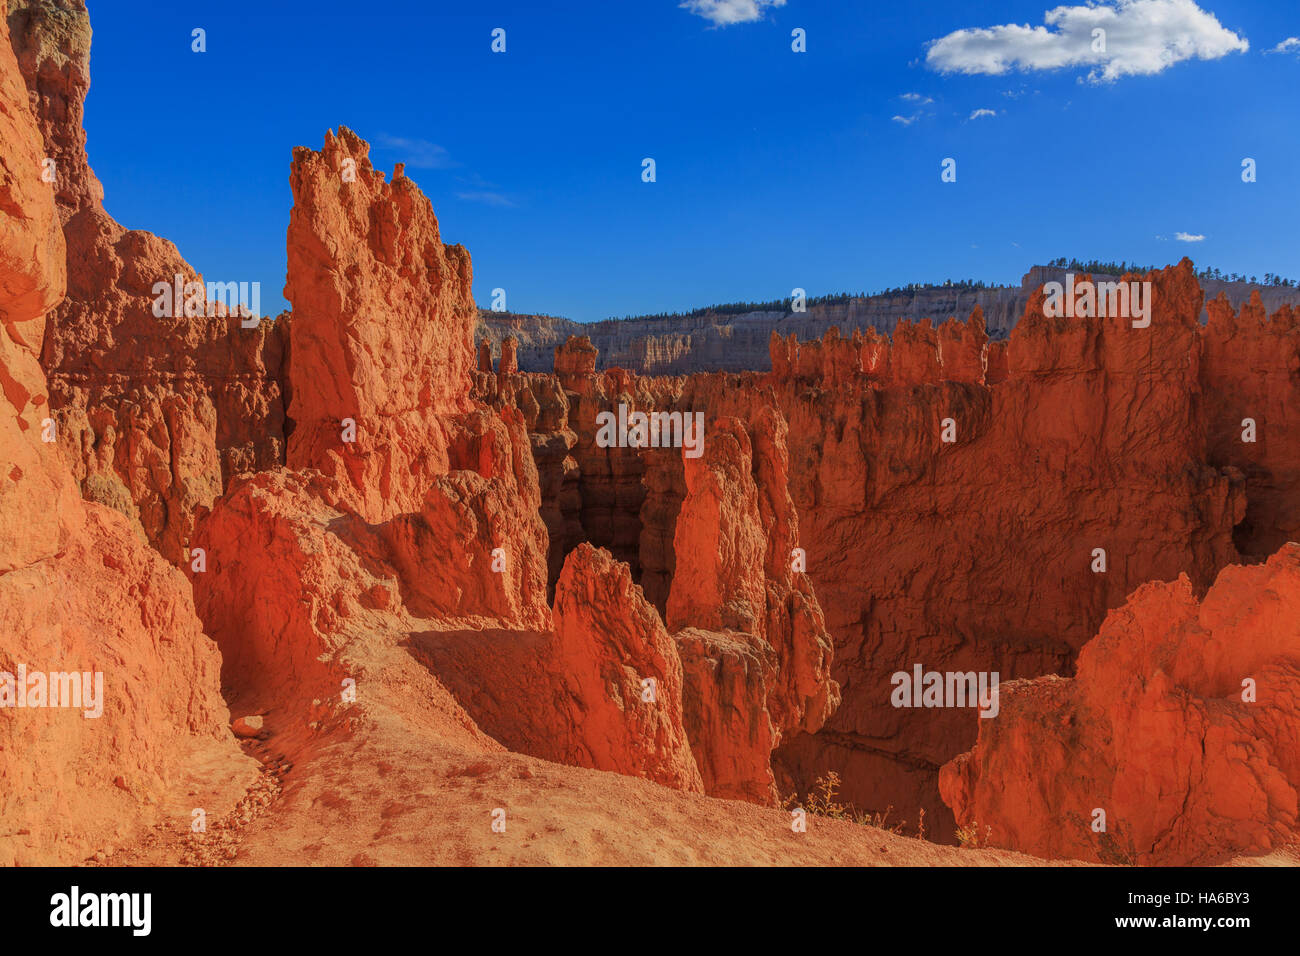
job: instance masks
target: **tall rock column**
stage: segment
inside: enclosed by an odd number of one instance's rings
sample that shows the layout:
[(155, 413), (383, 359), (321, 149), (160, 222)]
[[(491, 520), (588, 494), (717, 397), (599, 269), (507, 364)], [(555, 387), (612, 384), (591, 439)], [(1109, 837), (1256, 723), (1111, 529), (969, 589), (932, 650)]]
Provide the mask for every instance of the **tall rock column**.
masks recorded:
[(288, 232), (288, 276), (284, 294), (293, 304), (289, 377), (293, 384), (288, 464), (294, 468), (315, 468), (346, 481), (357, 511), (373, 523), (419, 509), (434, 478), (451, 470), (444, 417), (468, 412), (474, 355), (470, 257), (462, 246), (443, 246), (432, 206), (413, 181), (399, 173), (391, 183), (370, 165), (368, 144), (344, 126), (337, 134), (327, 133), (322, 151), (295, 148), (290, 178), (294, 201)]
[(684, 704), (687, 728), (708, 794), (770, 804), (778, 798), (770, 755), (788, 733), (818, 730), (839, 703), (839, 687), (830, 677), (832, 643), (811, 586), (796, 566), (797, 519), (786, 485), (785, 420), (765, 406), (756, 417), (753, 441), (743, 422), (731, 417), (716, 418), (707, 427), (702, 457), (685, 459), (686, 494), (675, 526), (676, 568), (667, 604), (669, 629), (675, 630), (686, 679)]

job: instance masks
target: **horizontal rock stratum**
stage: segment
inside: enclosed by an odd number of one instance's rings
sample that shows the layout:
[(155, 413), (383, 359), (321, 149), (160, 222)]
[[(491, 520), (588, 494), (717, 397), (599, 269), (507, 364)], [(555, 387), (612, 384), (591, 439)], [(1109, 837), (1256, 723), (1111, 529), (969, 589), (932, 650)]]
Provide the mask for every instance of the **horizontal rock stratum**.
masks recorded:
[[(480, 347), (470, 251), (445, 241), (431, 202), (403, 169), (376, 170), (363, 137), (343, 126), (288, 156), (287, 314), (251, 322), (217, 307), (155, 314), (154, 283), (201, 281), (168, 241), (115, 223), (87, 161), (82, 116), (89, 75), (90, 20), (80, 0), (0, 0), (0, 704), (0, 864), (673, 864), (1028, 865), (1045, 859), (1184, 864), (1283, 852), (1296, 844), (1300, 741), (1300, 323), (1290, 305), (1205, 295), (1189, 260), (1140, 277), (1155, 294), (1149, 328), (1113, 318), (1047, 318), (1041, 281), (1016, 301), (874, 328), (766, 329), (738, 353), (746, 371), (646, 376), (713, 347), (607, 345), (600, 330), (545, 343), (549, 368), (530, 372), (538, 341)], [(916, 670), (999, 676), (998, 708), (895, 706), (893, 677)], [(835, 776), (856, 812), (893, 813), (903, 832), (815, 815), (799, 833), (790, 809)], [(639, 348), (648, 365), (604, 367)], [(35, 697), (25, 675), (54, 675)], [(974, 833), (984, 848), (947, 846)]]
[[(553, 350), (572, 336), (588, 336), (598, 351), (598, 368), (623, 367), (644, 375), (675, 375), (714, 371), (770, 371), (768, 344), (771, 333), (802, 340), (819, 339), (834, 326), (847, 338), (857, 331), (892, 335), (903, 322), (966, 316), (978, 308), (985, 317), (990, 338), (1005, 342), (1033, 295), (1047, 281), (1062, 281), (1067, 271), (1064, 267), (1032, 266), (1017, 285), (976, 288), (940, 285), (808, 305), (805, 311), (765, 310), (743, 312), (699, 310), (695, 313), (581, 323), (563, 317), (479, 310), (475, 336), (499, 356), (504, 342), (513, 339), (512, 353), (520, 371), (550, 372)], [(1285, 305), (1300, 306), (1300, 290), (1290, 287), (1253, 285), (1247, 282), (1201, 279), (1208, 305), (1222, 294), (1234, 309), (1242, 308), (1256, 291), (1269, 314)], [(1209, 319), (1208, 309), (1201, 311), (1201, 322)]]

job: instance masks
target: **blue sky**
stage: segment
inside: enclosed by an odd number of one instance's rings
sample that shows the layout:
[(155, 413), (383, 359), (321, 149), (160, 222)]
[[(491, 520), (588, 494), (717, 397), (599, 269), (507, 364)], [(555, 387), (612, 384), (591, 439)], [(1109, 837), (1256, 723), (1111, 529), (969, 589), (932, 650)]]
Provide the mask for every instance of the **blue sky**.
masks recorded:
[[(1204, 0), (1118, 0), (1044, 21), (1050, 2), (932, 0), (907, 3), (735, 0), (603, 0), (533, 3), (296, 0), (177, 3), (89, 0), (94, 38), (86, 122), (91, 165), (105, 185), (105, 206), (122, 224), (166, 236), (209, 280), (261, 282), (263, 312), (284, 307), (285, 234), (291, 202), (287, 172), (293, 146), (320, 148), (326, 129), (346, 124), (371, 143), (374, 164), (388, 172), (398, 160), (432, 200), (445, 239), (470, 249), (480, 305), (502, 286), (510, 311), (551, 313), (583, 320), (788, 296), (796, 285), (812, 295), (958, 278), (1015, 283), (1030, 265), (1059, 256), (1167, 263), (1186, 256), (1231, 272), (1300, 276), (1296, 223), (1300, 220), (1300, 40), (1267, 53), (1300, 33), (1300, 4)], [(1106, 54), (1091, 54), (1090, 26), (1098, 16), (1109, 30)], [(1257, 160), (1258, 182), (1241, 182), (1242, 158)], [(957, 182), (941, 183), (941, 161), (957, 159)], [(506, 29), (506, 53), (491, 53), (491, 30)], [(194, 27), (206, 30), (207, 53), (190, 51)], [(791, 52), (793, 29), (806, 30), (807, 53)], [(640, 180), (645, 156), (655, 158), (657, 182)], [(1195, 54), (1162, 68), (1171, 48)]]

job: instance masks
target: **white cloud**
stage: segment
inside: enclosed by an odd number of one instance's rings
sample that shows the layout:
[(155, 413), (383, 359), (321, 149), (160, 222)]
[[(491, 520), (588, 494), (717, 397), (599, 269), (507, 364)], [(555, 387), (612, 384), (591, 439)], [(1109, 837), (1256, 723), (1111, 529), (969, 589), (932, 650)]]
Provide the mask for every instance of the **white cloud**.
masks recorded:
[(993, 110), (984, 108), (980, 108), (971, 113), (969, 119), (972, 120), (984, 117), (994, 117), (998, 114)]
[(786, 0), (684, 0), (679, 7), (711, 21), (716, 26), (724, 26), (761, 20), (766, 9), (785, 6)]
[(1202, 242), (1206, 237), (1202, 234), (1191, 234), (1180, 231), (1175, 233), (1175, 240), (1182, 242)]
[(1300, 53), (1300, 37), (1288, 37), (1266, 52), (1267, 53), (1286, 53), (1295, 52)]
[(445, 148), (425, 140), (396, 137), (381, 133), (376, 138), (377, 144), (383, 148), (399, 153), (406, 165), (415, 168), (446, 169), (456, 166)]
[(922, 106), (931, 104), (934, 102), (932, 98), (915, 92), (910, 92), (901, 95), (900, 98), (905, 101), (917, 103)]
[[(926, 64), (932, 69), (944, 73), (1003, 75), (1011, 70), (1052, 70), (1070, 67), (1089, 67), (1088, 79), (1093, 82), (1109, 82), (1128, 75), (1154, 75), (1181, 61), (1193, 58), (1209, 60), (1250, 49), (1246, 39), (1223, 27), (1214, 15), (1201, 9), (1193, 0), (1111, 0), (1084, 5), (1058, 6), (1044, 13), (1045, 27), (1013, 24), (957, 30), (927, 44)], [(1104, 30), (1104, 45), (1093, 34), (1097, 29)]]
[(919, 114), (913, 114), (912, 116), (906, 117), (899, 115), (892, 116), (892, 121), (897, 122), (905, 126), (909, 126), (919, 118)]

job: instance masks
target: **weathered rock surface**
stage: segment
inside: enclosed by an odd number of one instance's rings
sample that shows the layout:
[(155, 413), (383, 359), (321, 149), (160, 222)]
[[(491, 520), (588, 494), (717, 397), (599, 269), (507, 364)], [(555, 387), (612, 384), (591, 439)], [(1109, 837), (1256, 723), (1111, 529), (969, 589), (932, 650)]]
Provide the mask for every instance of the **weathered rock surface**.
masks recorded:
[(79, 514), (74, 491), (52, 445), (41, 439), (50, 412), (46, 380), (37, 360), (49, 311), (64, 297), (67, 275), (64, 243), (50, 186), (40, 179), (44, 149), (28, 104), (26, 89), (9, 43), (7, 26), (0, 25), (0, 173), (0, 448), (4, 453), (0, 470), (0, 573), (27, 566), (60, 551), (61, 515)]
[[(939, 783), (959, 822), (988, 834), (990, 845), (1014, 848), (1037, 855), (1143, 865), (1208, 863), (1239, 853), (1258, 854), (1295, 841), (1300, 830), (1300, 544), (1292, 543), (1259, 566), (1225, 568), (1201, 601), (1189, 578), (1141, 586), (1124, 605), (1108, 614), (1097, 636), (1082, 649), (1075, 678), (1045, 677), (1004, 686), (999, 718), (981, 721), (977, 746), (943, 766)], [(1104, 811), (1104, 830), (1097, 830), (1098, 810)]]
[[(801, 783), (830, 768), (841, 773), (847, 799), (880, 811), (891, 805), (909, 817), (923, 807), (933, 834), (948, 839), (954, 826), (937, 793), (937, 767), (975, 740), (976, 722), (966, 708), (896, 709), (890, 702), (891, 674), (921, 665), (931, 670), (999, 672), (1002, 680), (1071, 671), (1074, 656), (1105, 616), (1143, 582), (1188, 575), (1196, 586), (1206, 588), (1220, 568), (1237, 559), (1232, 532), (1244, 513), (1247, 493), (1239, 472), (1214, 468), (1207, 450), (1206, 402), (1202, 400), (1200, 294), (1189, 263), (1153, 275), (1156, 307), (1151, 329), (1133, 329), (1126, 320), (1044, 319), (1040, 292), (1010, 335), (1007, 376), (992, 386), (968, 379), (979, 364), (963, 346), (956, 377), (946, 371), (950, 352), (922, 322), (888, 350), (884, 382), (818, 388), (789, 377), (778, 385), (778, 400), (790, 423), (791, 487), (808, 551), (808, 568), (836, 643), (835, 677), (844, 688), (844, 702), (819, 735), (799, 737), (779, 754), (792, 778)], [(1105, 551), (1105, 572), (1097, 571), (1098, 549)]]
[[(12, 836), (0, 845), (0, 861), (7, 865), (79, 864), (101, 846), (138, 839), (153, 826), (188, 833), (194, 806), (219, 811), (214, 794), (248, 786), (257, 765), (240, 754), (228, 727), (229, 715), (219, 690), (220, 657), (199, 626), (185, 578), (133, 534), (124, 517), (102, 506), (87, 502), (81, 528), (66, 537), (60, 554), (0, 575), (0, 633), (6, 637), (0, 667), (6, 674), (77, 673), (84, 705), (7, 710), (0, 724), (0, 775), (6, 783), (0, 799), (0, 825)], [(88, 697), (98, 673), (103, 692), (93, 707)]]
[(1300, 541), (1300, 319), (1293, 307), (1284, 305), (1267, 318), (1262, 298), (1254, 296), (1236, 312), (1222, 294), (1207, 304), (1210, 320), (1203, 333), (1202, 383), (1207, 396), (1209, 423), (1209, 461), (1221, 467), (1233, 466), (1245, 474), (1247, 495), (1246, 516), (1234, 530), (1234, 541), (1242, 554), (1258, 559), (1271, 554), (1288, 541)]
[(7, 0), (10, 41), (29, 92), (29, 103), (44, 145), (42, 157), (54, 160), (52, 188), (60, 214), (66, 218), (73, 211), (102, 202), (104, 190), (87, 163), (84, 121), (84, 100), (90, 84), (89, 67), (91, 28), (84, 0)]
[[(202, 518), (195, 538), (208, 554), (209, 570), (193, 575), (198, 612), (222, 649), (227, 682), (248, 708), (278, 708), (281, 721), (320, 723), (325, 702), (339, 697), (338, 684), (370, 656), (421, 670), (397, 645), (432, 627), (546, 628), (549, 624), (545, 570), (546, 534), (540, 517), (537, 472), (518, 410), (491, 411), (468, 399), (471, 354), (467, 306), (470, 260), (459, 247), (442, 248), (430, 203), (399, 169), (391, 186), (368, 164), (368, 145), (345, 129), (327, 135), (323, 152), (296, 149), (291, 180), (296, 200), (289, 233), (288, 295), (295, 301), (287, 379), (291, 400), (290, 469), (268, 471), (236, 481)], [(442, 690), (442, 710), (479, 740), (485, 739)], [(352, 420), (356, 442), (343, 440), (342, 419)]]
[[(252, 763), (240, 755), (227, 728), (229, 714), (219, 692), (217, 652), (201, 631), (184, 578), (141, 540), (122, 515), (82, 498), (50, 430), (48, 388), (37, 357), (48, 315), (65, 293), (66, 259), (52, 184), (40, 180), (44, 147), (11, 46), (7, 23), (26, 23), (21, 16), (0, 16), (0, 345), (0, 639), (0, 778), (5, 782), (0, 795), (0, 865), (78, 864), (107, 844), (139, 839), (152, 826), (188, 832), (192, 807), (217, 805), (250, 780)], [(222, 783), (195, 780), (200, 771), (216, 775)]]
[(583, 544), (571, 552), (558, 582), (554, 614), (555, 650), (550, 660), (556, 685), (565, 689), (570, 701), (558, 708), (568, 726), (557, 736), (558, 762), (608, 769), (653, 779), (672, 787), (700, 792), (704, 790), (683, 723), (683, 675), (677, 650), (656, 610), (633, 582), (627, 565), (613, 560), (609, 553)]
[[(500, 394), (493, 379), (476, 382), (476, 392), (519, 407), (531, 430), (551, 536), (551, 569), (584, 540), (605, 549), (627, 564), (649, 600), (664, 614), (685, 668), (684, 710), (686, 729), (707, 793), (770, 804), (779, 796), (771, 765), (771, 751), (791, 734), (817, 731), (838, 703), (839, 689), (830, 677), (831, 641), (810, 580), (792, 569), (800, 524), (790, 496), (785, 420), (770, 402), (755, 412), (750, 394), (728, 390), (722, 376), (687, 379), (646, 379), (618, 369), (596, 374), (593, 347), (577, 338), (556, 351), (557, 376), (515, 375)], [(601, 413), (620, 414), (654, 409), (687, 414), (693, 407), (708, 407), (717, 416), (705, 424), (698, 458), (679, 447), (607, 447), (597, 438)]]
[(756, 423), (753, 443), (742, 421), (724, 416), (711, 423), (703, 456), (685, 459), (686, 493), (675, 524), (675, 571), (667, 604), (669, 625), (677, 634), (688, 676), (687, 719), (709, 794), (769, 803), (779, 796), (771, 770), (771, 752), (791, 731), (817, 732), (839, 702), (839, 687), (830, 679), (831, 645), (820, 609), (805, 578), (792, 572), (798, 525), (786, 484), (785, 423), (768, 408)]
[(452, 423), (449, 463), (456, 469), (433, 480), (419, 511), (398, 516), (380, 526), (378, 532), (406, 583), (403, 599), (422, 614), (449, 618), (488, 617), (499, 625), (545, 629), (548, 621), (545, 558), (547, 539), (539, 514), (540, 498), (537, 474), (521, 417), (515, 409), (505, 409), (499, 414), (479, 409)]
[(412, 181), (397, 170), (391, 183), (370, 165), (368, 144), (342, 126), (337, 135), (328, 131), (322, 151), (296, 147), (290, 177), (294, 200), (288, 233), (288, 276), (284, 293), (294, 306), (288, 375), (293, 385), (288, 463), (292, 468), (316, 468), (340, 478), (351, 490), (357, 512), (375, 523), (419, 508), (432, 479), (450, 471), (445, 417), (470, 411), (468, 393), (474, 358), (471, 337), (474, 315), (469, 254), (460, 246), (443, 246), (431, 204)]
[[(830, 769), (841, 773), (844, 797), (860, 807), (913, 817), (924, 808), (931, 834), (950, 840), (956, 824), (937, 792), (938, 767), (976, 739), (969, 709), (896, 710), (890, 702), (891, 675), (920, 664), (928, 669), (999, 672), (1002, 680), (1072, 672), (1075, 656), (1106, 615), (1144, 582), (1187, 576), (1200, 589), (1240, 555), (1236, 544), (1266, 528), (1270, 543), (1285, 537), (1295, 468), (1289, 416), (1295, 349), (1287, 312), (1243, 322), (1213, 303), (1211, 326), (1199, 326), (1203, 298), (1189, 261), (1146, 277), (1156, 290), (1152, 329), (1134, 329), (1126, 319), (1046, 319), (1036, 292), (1007, 344), (990, 342), (980, 312), (966, 322), (899, 324), (892, 342), (870, 331), (843, 338), (835, 329), (813, 342), (771, 337), (772, 373), (648, 378), (615, 368), (602, 373), (591, 340), (575, 338), (555, 350), (556, 375), (519, 374), (497, 400), (519, 406), (532, 435), (551, 536), (551, 577), (578, 540), (600, 544), (625, 561), (684, 645), (688, 734), (722, 740), (727, 734), (693, 732), (693, 662), (720, 676), (755, 706), (765, 656), (739, 638), (756, 603), (752, 553), (760, 536), (775, 555), (773, 530), (727, 517), (753, 513), (743, 465), (706, 457), (720, 477), (687, 460), (698, 485), (715, 491), (698, 497), (682, 526), (688, 484), (682, 458), (650, 450), (597, 447), (595, 416), (625, 403), (629, 410), (702, 411), (711, 423), (726, 415), (752, 424), (766, 417), (788, 423), (785, 479), (798, 531), (780, 550), (806, 549), (807, 575), (835, 645), (834, 679), (843, 689), (843, 704), (813, 733), (787, 732), (776, 748), (776, 775), (781, 792), (805, 788)], [(1243, 402), (1269, 423), (1270, 446), (1240, 442)], [(718, 441), (740, 447), (734, 432), (722, 425)], [(1241, 372), (1255, 385), (1236, 390), (1232, 370)], [(696, 751), (707, 789), (711, 762)], [(486, 380), (475, 393), (498, 395)]]
[(90, 23), (82, 0), (10, 0), (8, 16), (19, 61), (43, 138), (42, 155), (53, 161), (49, 173), (66, 239), (69, 266), (67, 296), (48, 317), (40, 359), (48, 378), (59, 446), (86, 498), (112, 507), (139, 523), (151, 543), (173, 562), (183, 562), (197, 507), (212, 503), (232, 474), (267, 467), (283, 459), (283, 410), (278, 380), (283, 333), (278, 323), (263, 322), (250, 329), (215, 305), (186, 308), (173, 302), (170, 316), (156, 317), (154, 283), (203, 282), (171, 243), (145, 232), (124, 229), (102, 209), (103, 190), (88, 164), (82, 120), (84, 98), (89, 86)]

